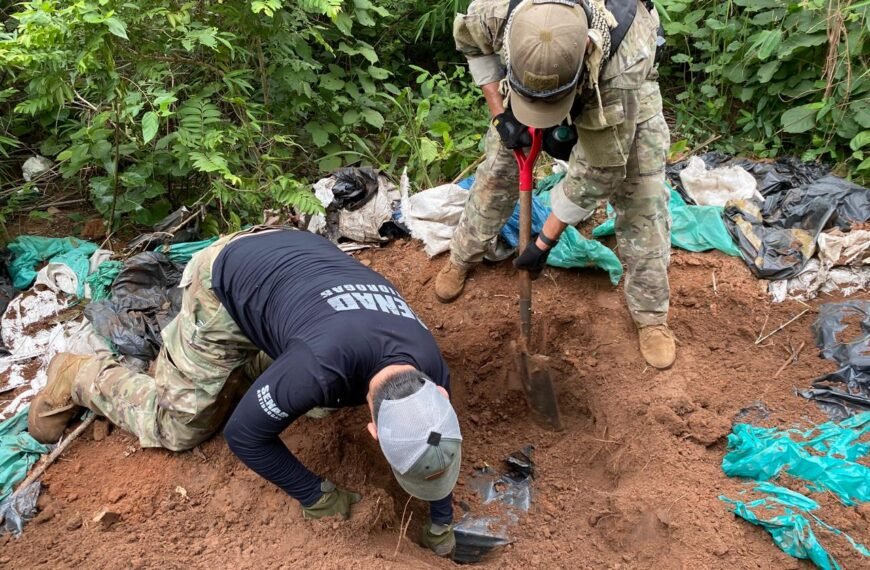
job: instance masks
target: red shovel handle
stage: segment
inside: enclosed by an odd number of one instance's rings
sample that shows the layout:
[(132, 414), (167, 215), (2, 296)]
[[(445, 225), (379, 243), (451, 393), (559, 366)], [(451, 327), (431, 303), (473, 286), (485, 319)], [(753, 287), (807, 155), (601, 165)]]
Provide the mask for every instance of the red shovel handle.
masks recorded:
[(542, 131), (539, 129), (529, 127), (529, 131), (532, 142), (528, 155), (525, 154), (522, 149), (515, 149), (514, 152), (519, 169), (520, 181), (520, 192), (528, 192), (532, 190), (534, 186), (534, 167), (541, 150), (543, 138)]
[[(531, 228), (532, 190), (534, 186), (534, 167), (542, 146), (542, 130), (529, 127), (532, 143), (527, 156), (522, 149), (515, 149), (514, 154), (519, 167), (520, 187), (519, 203), (520, 207), (519, 224), (519, 252), (524, 251), (531, 239)], [(531, 279), (528, 271), (518, 271), (520, 300), (519, 299), (521, 332), (523, 339), (523, 347), (527, 345), (531, 328)]]

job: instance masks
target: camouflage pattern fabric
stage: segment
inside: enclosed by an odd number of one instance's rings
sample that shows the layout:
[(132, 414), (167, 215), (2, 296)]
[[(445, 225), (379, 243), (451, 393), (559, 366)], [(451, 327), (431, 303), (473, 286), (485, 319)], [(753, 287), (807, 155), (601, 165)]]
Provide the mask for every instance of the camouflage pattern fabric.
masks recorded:
[[(71, 394), (75, 403), (87, 407), (122, 428), (138, 436), (142, 447), (161, 447), (177, 451), (190, 449), (213, 435), (221, 425), (236, 400), (268, 363), (258, 349), (247, 339), (211, 290), (211, 270), (216, 257), (229, 241), (241, 234), (235, 234), (222, 238), (207, 248), (195, 254), (185, 269), (180, 285), (184, 289), (181, 312), (162, 332), (164, 343), (156, 361), (153, 375), (132, 372), (110, 357), (92, 358), (79, 369)], [(257, 231), (264, 228), (258, 227), (241, 233)]]
[[(610, 201), (616, 212), (616, 230), (619, 253), (626, 267), (625, 293), (629, 309), (638, 327), (666, 323), (669, 304), (668, 268), (670, 252), (670, 217), (668, 211), (668, 193), (664, 184), (664, 169), (669, 143), (669, 131), (662, 112), (662, 102), (654, 66), (655, 44), (658, 16), (641, 4), (631, 27), (616, 52), (603, 67), (599, 80), (600, 90), (585, 88), (578, 95), (584, 108), (574, 122), (580, 140), (570, 155), (567, 177), (552, 190), (551, 203), (554, 215), (565, 223), (576, 224), (586, 219), (605, 201)], [(479, 263), (512, 212), (518, 196), (518, 171), (512, 151), (503, 147), (493, 127), (486, 136), (486, 158), (479, 168), (462, 216), (451, 243), (451, 262), (464, 267)], [(497, 16), (504, 3), (500, 0), (475, 0), (469, 9), (469, 15), (456, 17), (457, 44), (470, 59), (491, 56), (498, 50), (479, 47), (487, 41), (500, 46), (503, 23)], [(468, 38), (475, 38), (475, 47), (470, 49)]]

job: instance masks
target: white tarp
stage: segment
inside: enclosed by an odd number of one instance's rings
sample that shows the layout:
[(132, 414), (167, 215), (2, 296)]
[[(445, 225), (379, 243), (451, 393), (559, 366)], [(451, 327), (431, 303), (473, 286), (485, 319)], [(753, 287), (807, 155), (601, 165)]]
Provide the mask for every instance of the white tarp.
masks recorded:
[(422, 241), (427, 255), (431, 257), (449, 250), (449, 244), (463, 211), (469, 192), (455, 184), (446, 184), (422, 191), (411, 196), (409, 194), (410, 185), (406, 173), (403, 173), (400, 185), (402, 204), (403, 222), (413, 237)]
[(49, 289), (32, 290), (21, 294), (11, 301), (0, 321), (3, 342), (10, 354), (0, 359), (0, 393), (27, 386), (13, 400), (0, 409), (0, 421), (9, 417), (28, 404), (32, 398), (46, 383), (46, 369), (51, 358), (59, 352), (72, 352), (78, 354), (111, 354), (108, 344), (95, 333), (90, 323), (83, 318), (77, 321), (57, 322), (56, 317), (70, 305), (65, 296)]
[(728, 201), (740, 199), (763, 199), (757, 189), (757, 183), (754, 177), (742, 167), (736, 166), (721, 167), (708, 170), (703, 160), (696, 156), (690, 158), (687, 168), (680, 171), (680, 177), (686, 193), (699, 205), (707, 205), (724, 207)]

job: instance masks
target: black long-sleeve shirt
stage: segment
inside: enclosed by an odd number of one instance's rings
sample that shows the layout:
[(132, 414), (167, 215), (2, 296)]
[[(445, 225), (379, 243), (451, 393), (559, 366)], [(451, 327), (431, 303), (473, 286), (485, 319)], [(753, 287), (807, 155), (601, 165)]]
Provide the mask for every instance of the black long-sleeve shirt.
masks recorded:
[[(216, 259), (212, 273), (212, 289), (245, 335), (274, 361), (247, 392), (225, 426), (224, 435), (231, 449), (247, 466), (308, 507), (319, 499), (321, 478), (307, 469), (283, 444), (278, 435), (297, 418), (315, 407), (341, 407), (365, 405), (369, 382), (378, 371), (390, 364), (411, 364), (449, 391), (449, 372), (432, 335), (387, 279), (351, 258), (322, 237), (302, 231), (281, 230), (248, 236), (231, 241)], [(432, 520), (443, 524), (452, 520), (451, 496), (431, 504)]]

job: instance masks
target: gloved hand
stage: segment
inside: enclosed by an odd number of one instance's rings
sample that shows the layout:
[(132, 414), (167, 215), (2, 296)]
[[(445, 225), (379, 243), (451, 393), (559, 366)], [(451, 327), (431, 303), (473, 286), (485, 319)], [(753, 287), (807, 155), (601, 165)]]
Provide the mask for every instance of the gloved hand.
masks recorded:
[(421, 540), (422, 545), (429, 548), (437, 555), (443, 557), (450, 556), (456, 545), (456, 540), (453, 525), (447, 525), (435, 523), (430, 520), (424, 527)]
[(531, 146), (532, 142), (528, 128), (517, 120), (510, 109), (506, 109), (504, 112), (494, 117), (492, 122), (498, 133), (505, 148), (512, 150)]
[(531, 238), (530, 242), (525, 249), (513, 262), (514, 266), (518, 269), (522, 270), (529, 271), (532, 280), (537, 279), (545, 266), (550, 252), (557, 242), (553, 242), (553, 244), (544, 250), (538, 247), (537, 242), (538, 234), (534, 234)]
[(309, 507), (303, 507), (303, 518), (308, 519), (317, 519), (328, 516), (339, 515), (344, 519), (348, 519), (350, 515), (351, 505), (358, 503), (362, 497), (360, 494), (351, 491), (336, 487), (332, 482), (325, 480), (321, 484), (321, 490), (323, 494), (317, 502)]

